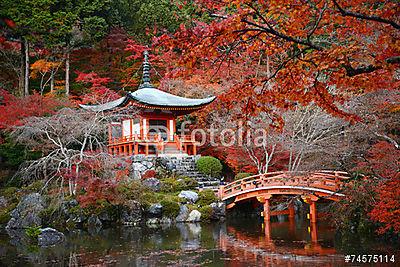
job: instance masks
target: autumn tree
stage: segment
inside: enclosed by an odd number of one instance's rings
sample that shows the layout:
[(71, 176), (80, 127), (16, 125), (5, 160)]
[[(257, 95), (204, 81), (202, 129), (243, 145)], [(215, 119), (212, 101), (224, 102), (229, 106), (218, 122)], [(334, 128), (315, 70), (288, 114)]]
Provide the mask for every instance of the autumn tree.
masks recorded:
[[(75, 171), (74, 175), (78, 178), (80, 164), (87, 158), (92, 158), (104, 153), (106, 125), (107, 117), (100, 113), (92, 113), (87, 111), (64, 108), (52, 116), (46, 117), (31, 117), (26, 119), (24, 124), (15, 128), (13, 135), (18, 142), (23, 143), (31, 149), (42, 151), (42, 157), (36, 160), (28, 161), (21, 166), (19, 174), (25, 182), (34, 179), (43, 179), (48, 183), (53, 182), (59, 185), (62, 191), (67, 181), (69, 186), (69, 193), (74, 194), (76, 186), (76, 181), (68, 176), (68, 181), (65, 178), (62, 174), (66, 173), (70, 174), (71, 170)], [(93, 154), (97, 149), (97, 153)]]
[(169, 51), (180, 51), (180, 66), (189, 71), (211, 68), (217, 70), (221, 66), (232, 63), (247, 66), (265, 65), (269, 62), (269, 76), (266, 71), (261, 75), (255, 71), (247, 73), (247, 78), (231, 87), (227, 94), (227, 100), (242, 106), (245, 112), (253, 114), (262, 110), (270, 113), (272, 107), (265, 105), (259, 108), (258, 103), (269, 103), (277, 108), (292, 109), (295, 103), (305, 106), (313, 102), (332, 114), (344, 116), (348, 114), (336, 105), (351, 94), (398, 87), (399, 81), (394, 74), (399, 64), (399, 24), (397, 18), (399, 7), (395, 1), (387, 1), (379, 4), (374, 1), (309, 1), (305, 2), (291, 1), (249, 1), (243, 0), (227, 1), (198, 0), (197, 4), (214, 19), (209, 23), (194, 21), (192, 25), (182, 25), (174, 35), (165, 35), (157, 40)]

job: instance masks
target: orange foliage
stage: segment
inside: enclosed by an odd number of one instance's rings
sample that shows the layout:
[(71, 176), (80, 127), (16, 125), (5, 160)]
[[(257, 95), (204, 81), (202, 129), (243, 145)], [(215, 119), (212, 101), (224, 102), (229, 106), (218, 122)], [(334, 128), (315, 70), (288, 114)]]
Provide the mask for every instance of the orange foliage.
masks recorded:
[[(394, 77), (399, 64), (398, 56), (400, 52), (400, 25), (396, 23), (399, 12), (399, 5), (394, 1), (381, 2), (352, 0), (348, 1), (308, 1), (304, 2), (277, 0), (270, 1), (224, 0), (220, 1), (206, 0), (198, 0), (197, 3), (202, 10), (215, 18), (209, 23), (194, 21), (188, 26), (181, 25), (180, 29), (173, 35), (164, 35), (156, 39), (154, 43), (163, 45), (166, 52), (179, 52), (180, 60), (174, 74), (183, 75), (201, 74), (212, 83), (221, 83), (220, 78), (229, 77), (230, 71), (235, 70), (229, 89), (219, 98), (220, 102), (228, 108), (240, 105), (243, 109), (243, 114), (254, 114), (261, 111), (271, 112), (273, 106), (287, 110), (298, 104), (307, 105), (314, 102), (332, 114), (348, 118), (352, 117), (337, 106), (349, 96), (368, 91), (399, 88), (400, 81)], [(210, 74), (217, 71), (221, 74), (216, 76)]]

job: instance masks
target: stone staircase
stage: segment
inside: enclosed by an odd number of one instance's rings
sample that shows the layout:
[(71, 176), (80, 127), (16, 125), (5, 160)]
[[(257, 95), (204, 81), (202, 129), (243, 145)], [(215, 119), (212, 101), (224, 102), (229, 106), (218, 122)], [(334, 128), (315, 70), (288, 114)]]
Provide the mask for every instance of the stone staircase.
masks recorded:
[(178, 151), (172, 151), (177, 148), (172, 147), (168, 147), (168, 151), (164, 151), (166, 152), (157, 156), (153, 155), (146, 156), (142, 155), (135, 155), (131, 157), (133, 170), (133, 177), (140, 179), (140, 173), (144, 174), (143, 173), (147, 170), (154, 169), (156, 164), (155, 163), (158, 158), (162, 159), (167, 166), (171, 166), (169, 168), (178, 175), (185, 176), (195, 179), (198, 183), (197, 189), (200, 190), (210, 189), (216, 192), (218, 192), (220, 181), (218, 178), (209, 177), (199, 172), (196, 167), (196, 161), (202, 156), (198, 155), (189, 155), (185, 153), (175, 153)]
[(220, 180), (217, 178), (209, 177), (199, 172), (196, 167), (196, 161), (201, 156), (184, 156), (172, 156), (168, 157), (168, 161), (175, 166), (175, 172), (180, 175), (189, 177), (195, 179), (198, 183), (198, 189), (201, 190), (210, 189), (215, 191), (219, 191), (218, 190), (220, 184)]

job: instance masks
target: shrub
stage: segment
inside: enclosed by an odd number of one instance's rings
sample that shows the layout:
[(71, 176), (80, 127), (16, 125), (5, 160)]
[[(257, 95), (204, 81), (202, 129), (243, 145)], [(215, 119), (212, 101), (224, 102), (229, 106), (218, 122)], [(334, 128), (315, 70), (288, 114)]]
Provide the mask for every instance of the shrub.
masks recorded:
[(199, 159), (196, 163), (197, 168), (201, 173), (215, 177), (219, 177), (222, 171), (223, 167), (221, 163), (217, 158), (209, 156), (204, 156)]
[(7, 210), (2, 210), (4, 211), (0, 211), (0, 225), (3, 224), (9, 223), (7, 222), (11, 219), (10, 212)]
[(40, 227), (38, 226), (31, 226), (33, 227), (29, 227), (25, 229), (25, 232), (27, 236), (33, 239), (36, 239), (41, 232)]
[(5, 198), (10, 199), (14, 199), (16, 195), (17, 191), (18, 193), (18, 188), (14, 187), (9, 187), (2, 190), (2, 194)]
[(218, 200), (214, 192), (215, 191), (213, 191), (209, 189), (205, 189), (207, 190), (200, 191), (199, 194), (199, 198), (197, 202), (197, 204), (201, 205), (202, 206), (206, 206), (212, 203), (217, 201)]
[(168, 178), (165, 178), (161, 180), (161, 191), (164, 192), (177, 192), (179, 189), (179, 184), (178, 180), (172, 177)]
[(168, 177), (170, 178), (165, 178), (161, 180), (161, 191), (169, 193), (178, 192), (182, 190), (192, 190), (196, 188), (198, 184), (197, 181), (191, 178), (187, 177), (182, 177), (178, 178), (172, 177)]
[(25, 187), (23, 188), (29, 192), (38, 192), (42, 190), (45, 184), (44, 181), (40, 180), (36, 181), (32, 183)]
[(133, 181), (131, 182), (123, 182), (118, 184), (116, 188), (117, 194), (119, 195), (115, 198), (117, 198), (118, 202), (123, 202), (127, 200), (138, 200), (141, 196), (142, 194), (146, 192), (146, 190), (144, 186), (138, 181)]
[(189, 177), (182, 177), (178, 179), (179, 185), (178, 191), (185, 190), (194, 190), (198, 186), (198, 182), (194, 179)]
[(163, 215), (171, 218), (175, 218), (179, 213), (180, 207), (178, 203), (170, 200), (165, 199), (160, 202), (160, 203), (162, 206), (163, 211)]
[(244, 172), (240, 172), (242, 173), (237, 173), (235, 176), (234, 180), (238, 180), (248, 177), (253, 175), (250, 173)]
[(199, 211), (201, 214), (201, 220), (204, 221), (209, 221), (211, 218), (213, 210), (212, 209), (210, 206), (204, 206), (200, 208), (199, 207)]

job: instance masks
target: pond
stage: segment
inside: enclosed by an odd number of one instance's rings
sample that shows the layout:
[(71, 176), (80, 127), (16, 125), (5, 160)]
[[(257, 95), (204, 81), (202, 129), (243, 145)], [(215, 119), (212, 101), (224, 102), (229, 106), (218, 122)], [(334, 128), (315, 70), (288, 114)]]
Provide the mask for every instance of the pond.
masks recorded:
[[(154, 228), (146, 227), (122, 227), (106, 229), (91, 233), (79, 230), (70, 231), (66, 234), (67, 242), (48, 248), (40, 248), (35, 245), (24, 244), (23, 240), (11, 240), (3, 229), (0, 233), (0, 266), (350, 266), (344, 262), (344, 254), (368, 254), (391, 255), (396, 254), (396, 262), (399, 258), (399, 249), (374, 241), (369, 238), (351, 237), (338, 237), (328, 223), (319, 222), (317, 226), (310, 226), (308, 221), (297, 217), (295, 220), (272, 221), (266, 225), (259, 218), (236, 219), (228, 219), (225, 223), (205, 224), (180, 224)], [(395, 265), (390, 263), (386, 266)]]

